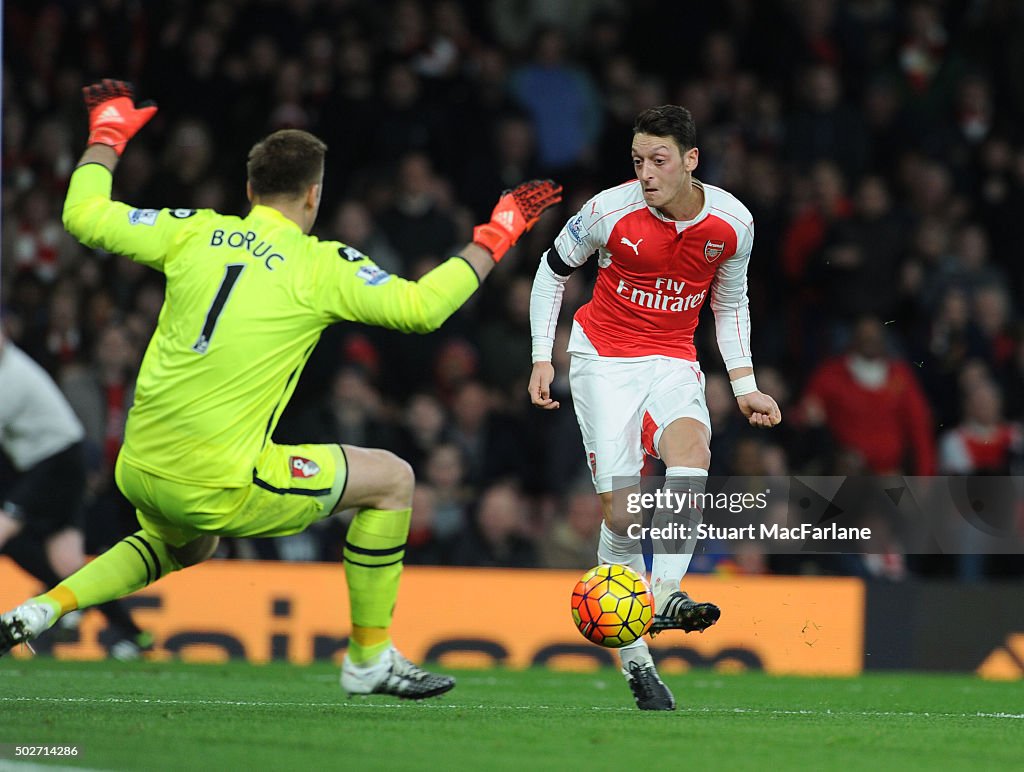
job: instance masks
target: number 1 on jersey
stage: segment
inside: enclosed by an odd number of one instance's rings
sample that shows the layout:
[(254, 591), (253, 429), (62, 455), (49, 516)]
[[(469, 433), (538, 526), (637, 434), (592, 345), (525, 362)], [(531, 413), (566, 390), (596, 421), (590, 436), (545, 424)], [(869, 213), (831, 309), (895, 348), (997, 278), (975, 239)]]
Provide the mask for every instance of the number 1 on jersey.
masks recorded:
[(225, 273), (217, 292), (208, 310), (203, 328), (197, 340), (192, 347), (193, 351), (204, 355), (208, 348), (219, 317), (222, 312), (234, 286), (247, 264), (228, 264), (225, 268)]

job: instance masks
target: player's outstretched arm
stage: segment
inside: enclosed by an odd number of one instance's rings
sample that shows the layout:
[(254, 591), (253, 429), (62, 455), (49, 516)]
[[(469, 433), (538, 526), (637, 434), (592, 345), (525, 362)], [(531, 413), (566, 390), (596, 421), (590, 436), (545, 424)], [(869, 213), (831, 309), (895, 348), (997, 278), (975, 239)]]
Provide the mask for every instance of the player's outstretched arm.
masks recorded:
[(747, 419), (751, 426), (763, 428), (771, 428), (781, 423), (782, 417), (777, 403), (772, 397), (757, 390), (752, 368), (748, 367), (730, 369), (729, 375), (733, 390), (740, 410)]
[[(493, 211), (490, 221), (474, 228), (474, 240), (455, 257), (446, 261), (414, 282), (377, 273), (371, 279), (366, 267), (359, 262), (350, 263), (351, 270), (364, 281), (329, 282), (324, 286), (330, 295), (323, 304), (341, 318), (408, 332), (426, 333), (435, 330), (468, 300), (495, 265), (526, 231), (533, 227), (545, 210), (560, 202), (562, 187), (549, 180), (534, 180), (520, 185), (502, 195)], [(466, 270), (467, 263), (473, 272)]]
[(534, 363), (528, 388), (532, 404), (547, 410), (557, 409), (561, 406), (559, 402), (551, 398), (550, 387), (554, 377), (554, 369), (552, 363), (547, 361), (539, 361)]
[(166, 245), (179, 237), (182, 230), (195, 227), (197, 219), (179, 218), (161, 210), (141, 210), (112, 199), (112, 175), (128, 142), (157, 113), (156, 105), (135, 105), (131, 83), (107, 79), (83, 89), (84, 104), (89, 114), (89, 133), (88, 144), (71, 179), (63, 210), (63, 223), (68, 232), (85, 245), (125, 256), (161, 271), (167, 256)]
[(551, 180), (533, 180), (522, 184), (513, 189), (504, 191), (492, 213), (490, 221), (474, 228), (473, 241), (458, 254), (471, 265), (481, 282), (524, 233), (532, 228), (547, 209), (561, 201), (562, 187)]
[(65, 203), (63, 217), (65, 226), (71, 234), (82, 240), (97, 215), (87, 203), (96, 200), (109, 199), (109, 178), (95, 178), (92, 169), (82, 169), (97, 164), (112, 173), (129, 140), (153, 117), (157, 110), (155, 105), (136, 106), (134, 102), (134, 90), (131, 84), (124, 81), (107, 79), (83, 88), (83, 99), (89, 114), (89, 135), (86, 148), (73, 175)]

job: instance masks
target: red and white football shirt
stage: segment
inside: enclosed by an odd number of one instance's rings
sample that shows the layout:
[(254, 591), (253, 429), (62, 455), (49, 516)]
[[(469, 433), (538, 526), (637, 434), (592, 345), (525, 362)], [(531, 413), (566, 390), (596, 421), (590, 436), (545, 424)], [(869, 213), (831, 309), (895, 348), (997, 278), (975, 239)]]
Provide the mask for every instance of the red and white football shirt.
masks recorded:
[(608, 358), (668, 357), (697, 361), (693, 340), (701, 307), (709, 296), (716, 319), (717, 340), (727, 369), (751, 365), (747, 280), (747, 268), (753, 241), (753, 217), (743, 204), (721, 188), (693, 181), (704, 193), (704, 207), (692, 221), (673, 221), (645, 203), (638, 179), (599, 193), (565, 224), (545, 258), (538, 269), (531, 306), (535, 361), (550, 358), (562, 287), (569, 273), (597, 252), (599, 269), (592, 299), (577, 311), (569, 351), (578, 355)]

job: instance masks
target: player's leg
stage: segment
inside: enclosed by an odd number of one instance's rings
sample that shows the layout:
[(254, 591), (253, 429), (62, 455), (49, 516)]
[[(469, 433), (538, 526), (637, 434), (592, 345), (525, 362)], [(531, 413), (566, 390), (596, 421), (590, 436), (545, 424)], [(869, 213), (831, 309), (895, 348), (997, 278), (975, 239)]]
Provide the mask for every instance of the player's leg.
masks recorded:
[[(642, 365), (572, 357), (570, 372), (570, 389), (595, 489), (601, 500), (603, 516), (597, 554), (600, 563), (627, 565), (644, 577), (646, 572), (640, 539), (629, 533), (629, 526), (638, 521), (624, 506), (627, 494), (637, 488), (643, 461), (640, 443), (641, 427), (638, 412), (643, 395), (635, 386), (643, 381)], [(659, 677), (647, 642), (642, 637), (618, 650), (622, 670), (638, 707), (644, 710), (671, 710), (675, 708), (675, 698)]]
[(630, 533), (629, 526), (638, 521), (622, 506), (617, 506), (636, 486), (642, 467), (643, 459), (639, 444), (640, 426), (637, 415), (642, 396), (630, 380), (635, 376), (633, 365), (619, 362), (611, 363), (573, 355), (570, 367), (570, 386), (574, 407), (593, 484), (601, 502), (603, 520), (600, 529), (598, 557), (600, 563), (627, 565), (642, 576), (647, 575), (640, 540)]
[(703, 630), (717, 622), (721, 612), (715, 604), (695, 602), (679, 588), (689, 566), (697, 543), (697, 529), (702, 519), (700, 501), (705, 492), (710, 459), (710, 420), (704, 400), (703, 379), (697, 364), (669, 362), (663, 364), (645, 412), (647, 450), (662, 459), (667, 466), (661, 506), (655, 511), (652, 526), (664, 533), (670, 525), (683, 535), (678, 538), (661, 539), (654, 544), (651, 579), (656, 613), (651, 629), (652, 636), (666, 629)]
[(629, 535), (629, 526), (638, 522), (626, 512), (626, 508), (620, 504), (616, 507), (616, 502), (621, 502), (632, 492), (639, 490), (638, 486), (633, 485), (613, 491), (599, 492), (603, 517), (600, 530), (597, 555), (600, 564), (620, 564), (629, 566), (641, 576), (646, 576), (647, 571), (642, 549), (641, 540), (634, 536)]
[[(109, 646), (109, 654), (117, 660), (137, 660), (144, 652), (153, 649), (154, 639), (151, 633), (142, 630), (136, 623), (126, 605), (119, 600), (112, 600), (94, 607), (107, 619), (114, 637), (113, 642)], [(55, 586), (61, 579), (70, 576), (85, 565), (84, 535), (80, 527), (70, 526), (48, 536), (45, 543), (47, 564), (53, 567), (53, 581), (40, 576), (46, 586)]]
[(179, 547), (172, 546), (158, 537), (141, 530), (118, 543), (48, 591), (27, 601), (11, 611), (0, 615), (0, 656), (17, 644), (31, 641), (50, 628), (65, 614), (73, 611), (102, 605), (136, 592), (172, 572), (204, 560), (214, 553), (217, 543), (217, 536), (202, 535)]
[(336, 445), (279, 445), (269, 442), (256, 462), (253, 484), (243, 489), (234, 504), (202, 516), (203, 529), (225, 536), (269, 538), (299, 533), (317, 521), (345, 509), (358, 509), (349, 529), (344, 552), (353, 628), (342, 676), (342, 685), (352, 693), (388, 693), (410, 698), (423, 698), (449, 690), (455, 679), (432, 675), (412, 665), (393, 649), (389, 633), (409, 527), (414, 480), (410, 465), (389, 452)]
[[(43, 594), (30, 599), (11, 611), (0, 616), (0, 656), (16, 644), (30, 641), (51, 627), (61, 616), (74, 610), (92, 607), (129, 595), (170, 573), (210, 557), (216, 549), (217, 537), (173, 525), (149, 509), (160, 495), (161, 480), (119, 463), (116, 476), (121, 489), (133, 504), (147, 506), (147, 511), (137, 510), (143, 529), (125, 538)], [(182, 498), (176, 494), (186, 487), (170, 484), (171, 498)]]
[[(16, 535), (0, 546), (0, 550), (46, 587), (55, 587), (60, 581), (82, 567), (85, 562), (82, 534), (76, 522), (85, 488), (85, 468), (80, 446), (76, 445), (41, 461), (23, 473), (9, 494), (5, 506), (18, 515), (16, 519), (24, 525)], [(110, 603), (99, 607), (124, 638), (139, 651), (147, 642), (145, 634), (135, 626), (127, 610), (122, 604)], [(77, 615), (66, 620), (77, 620)]]
[(351, 694), (385, 693), (415, 699), (438, 695), (451, 689), (455, 684), (454, 678), (429, 673), (415, 666), (398, 653), (391, 642), (389, 630), (397, 598), (406, 542), (408, 536), (415, 479), (410, 464), (389, 452), (345, 445), (343, 449), (348, 469), (347, 484), (335, 511), (356, 508), (357, 512), (347, 532), (343, 555), (350, 602), (352, 632), (342, 671), (341, 684)]

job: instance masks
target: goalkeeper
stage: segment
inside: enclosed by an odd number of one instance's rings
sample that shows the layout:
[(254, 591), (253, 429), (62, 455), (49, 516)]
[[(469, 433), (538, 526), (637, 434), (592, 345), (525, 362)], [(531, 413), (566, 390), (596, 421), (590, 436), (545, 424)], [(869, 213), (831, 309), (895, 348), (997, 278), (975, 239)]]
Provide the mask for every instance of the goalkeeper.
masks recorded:
[(72, 177), (63, 213), (65, 228), (85, 245), (128, 256), (167, 275), (165, 302), (143, 360), (115, 474), (118, 486), (135, 507), (141, 528), (47, 592), (0, 616), (0, 654), (41, 634), (66, 613), (119, 598), (213, 555), (220, 537), (272, 537), (296, 533), (337, 511), (356, 508), (343, 550), (353, 629), (341, 673), (341, 686), (351, 694), (381, 693), (416, 699), (444, 693), (454, 686), (454, 678), (426, 672), (399, 655), (389, 637), (410, 520), (414, 477), (410, 465), (389, 452), (343, 445), (276, 445), (270, 438), (323, 328), (342, 319), (422, 334), (436, 329), (469, 298), (503, 255), (545, 210), (561, 200), (561, 188), (550, 181), (530, 181), (500, 197), (490, 222), (474, 228), (473, 243), (414, 283), (388, 274), (353, 247), (309, 236), (320, 205), (326, 145), (311, 134), (296, 130), (275, 131), (249, 152), (247, 194), (253, 206), (245, 218), (188, 209), (142, 210), (111, 200), (112, 175), (126, 144), (156, 112), (156, 106), (135, 106), (130, 84), (107, 79), (83, 90), (91, 124), (88, 145)]

